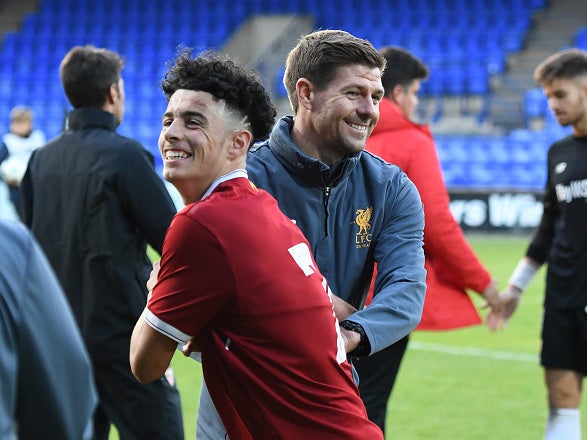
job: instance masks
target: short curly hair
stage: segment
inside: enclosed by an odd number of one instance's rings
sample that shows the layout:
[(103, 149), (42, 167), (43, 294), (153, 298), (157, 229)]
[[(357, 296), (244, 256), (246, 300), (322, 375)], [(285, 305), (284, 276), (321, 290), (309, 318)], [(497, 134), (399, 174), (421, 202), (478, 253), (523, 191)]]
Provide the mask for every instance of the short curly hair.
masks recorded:
[(163, 80), (161, 86), (167, 100), (179, 89), (208, 92), (216, 98), (224, 101), (229, 109), (238, 113), (241, 117), (246, 118), (250, 125), (252, 134), (252, 143), (264, 140), (268, 137), (275, 122), (276, 110), (256, 71), (249, 66), (241, 64), (227, 56), (215, 51), (206, 51), (193, 58), (191, 48), (182, 48)]

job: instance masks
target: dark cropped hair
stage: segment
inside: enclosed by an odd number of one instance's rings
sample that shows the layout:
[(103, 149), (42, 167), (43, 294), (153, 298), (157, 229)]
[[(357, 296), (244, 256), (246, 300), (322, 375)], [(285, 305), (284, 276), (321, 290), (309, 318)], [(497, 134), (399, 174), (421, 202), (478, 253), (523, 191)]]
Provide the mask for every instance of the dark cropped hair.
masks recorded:
[(60, 77), (66, 96), (74, 108), (84, 107), (101, 108), (106, 101), (107, 94), (112, 84), (118, 85), (124, 63), (123, 59), (117, 53), (107, 49), (87, 45), (73, 47), (65, 56), (60, 65)]
[(180, 52), (174, 63), (162, 81), (162, 88), (167, 100), (179, 89), (208, 92), (217, 99), (224, 101), (229, 109), (247, 120), (250, 125), (253, 137), (252, 142), (266, 140), (275, 122), (276, 110), (256, 71), (252, 68), (238, 63), (226, 55), (213, 51), (206, 51), (193, 58), (189, 48), (183, 48)]
[(290, 52), (287, 58), (284, 79), (284, 83), (294, 114), (298, 113), (298, 104), (296, 92), (296, 83), (301, 78), (305, 78), (312, 82), (318, 89), (325, 89), (337, 74), (340, 67), (355, 64), (363, 65), (372, 68), (379, 68), (382, 72), (385, 68), (386, 61), (378, 52), (368, 40), (358, 38), (345, 31), (337, 30), (321, 30), (303, 36), (298, 43)]
[(587, 75), (587, 52), (576, 48), (562, 50), (550, 56), (537, 66), (534, 72), (534, 77), (538, 85), (548, 84), (555, 79), (572, 79), (580, 76)]
[(382, 82), (386, 95), (390, 94), (396, 85), (400, 85), (407, 88), (415, 79), (423, 80), (428, 78), (429, 71), (426, 65), (419, 59), (403, 48), (392, 46), (387, 46), (379, 49), (379, 51), (386, 60), (386, 68), (382, 76)]

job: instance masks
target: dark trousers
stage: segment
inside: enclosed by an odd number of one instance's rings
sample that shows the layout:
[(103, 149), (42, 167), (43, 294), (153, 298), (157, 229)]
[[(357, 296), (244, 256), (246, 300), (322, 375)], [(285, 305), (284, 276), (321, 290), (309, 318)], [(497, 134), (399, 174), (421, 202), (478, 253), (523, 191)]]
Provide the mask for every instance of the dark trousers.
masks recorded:
[(378, 425), (384, 433), (387, 408), (387, 404), (400, 367), (400, 363), (407, 348), (409, 335), (387, 348), (368, 357), (356, 358), (353, 359), (353, 364), (359, 376), (359, 389), (361, 396), (366, 408), (369, 419)]
[(94, 440), (108, 440), (111, 423), (116, 426), (121, 440), (153, 440), (157, 439), (176, 440), (184, 440), (184, 434), (179, 392), (175, 386), (170, 384), (165, 377), (159, 379), (149, 384), (141, 384), (132, 375), (128, 361), (123, 360), (95, 366), (94, 374), (99, 398), (99, 403), (94, 415)]

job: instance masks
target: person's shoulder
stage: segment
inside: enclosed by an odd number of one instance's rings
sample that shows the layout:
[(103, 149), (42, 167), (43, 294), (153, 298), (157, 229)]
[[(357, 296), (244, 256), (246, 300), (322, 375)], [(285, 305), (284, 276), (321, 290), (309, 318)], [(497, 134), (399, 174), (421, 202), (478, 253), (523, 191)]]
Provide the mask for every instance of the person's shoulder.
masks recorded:
[(270, 146), (268, 140), (256, 143), (251, 146), (248, 153), (247, 160), (251, 160), (255, 161), (268, 155), (273, 155)]
[(113, 135), (116, 145), (120, 147), (123, 147), (138, 150), (136, 151), (142, 150), (146, 150), (140, 141), (136, 139), (114, 132)]
[(371, 173), (375, 176), (381, 176), (389, 178), (391, 176), (401, 175), (403, 172), (398, 166), (390, 163), (381, 157), (369, 151), (364, 150), (361, 155), (360, 161), (366, 170)]
[[(576, 144), (577, 143), (581, 141), (570, 133), (569, 135), (559, 139), (553, 141), (551, 145), (551, 148), (558, 148)], [(580, 138), (583, 139), (587, 139), (587, 138)]]
[(404, 171), (396, 165), (387, 162), (378, 156), (365, 150), (361, 156), (362, 179), (369, 184), (369, 187), (378, 189), (377, 191), (388, 194), (398, 194), (407, 189), (410, 192), (417, 191), (415, 186)]
[(47, 139), (45, 134), (42, 130), (38, 129), (34, 129), (30, 135), (31, 141), (34, 145), (34, 147), (38, 148), (39, 147), (46, 143)]
[(126, 158), (130, 160), (134, 160), (138, 157), (147, 158), (152, 163), (154, 159), (153, 154), (145, 148), (141, 142), (137, 140), (117, 133), (113, 133), (114, 138), (111, 147), (114, 149), (119, 160)]
[(566, 154), (570, 151), (577, 147), (578, 141), (573, 135), (569, 135), (562, 138), (553, 141), (550, 145), (548, 149), (548, 156), (553, 157)]
[(31, 236), (26, 226), (20, 222), (2, 219), (0, 219), (0, 237), (4, 238), (9, 235), (12, 236), (24, 238)]
[(17, 250), (21, 251), (25, 248), (29, 246), (29, 244), (32, 240), (32, 235), (25, 225), (18, 221), (0, 219), (0, 253), (5, 256), (6, 259), (13, 257), (18, 253)]
[(268, 140), (260, 143), (252, 145), (249, 151), (247, 157), (246, 169), (253, 177), (257, 177), (256, 174), (262, 170), (274, 167), (278, 162), (277, 158), (269, 145)]

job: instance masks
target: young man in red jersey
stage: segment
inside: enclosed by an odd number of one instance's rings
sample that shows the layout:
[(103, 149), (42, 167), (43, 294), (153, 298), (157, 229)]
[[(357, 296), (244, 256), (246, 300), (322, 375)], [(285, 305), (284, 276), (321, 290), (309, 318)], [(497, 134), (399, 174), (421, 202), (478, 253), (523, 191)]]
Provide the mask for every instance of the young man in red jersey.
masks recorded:
[(188, 51), (181, 53), (162, 83), (168, 101), (158, 146), (164, 160), (164, 177), (177, 188), (187, 206), (174, 218), (166, 237), (158, 277), (144, 314), (138, 321), (131, 341), (130, 360), (134, 374), (142, 382), (150, 382), (165, 371), (178, 345), (194, 340), (201, 352), (204, 376), (213, 401), (231, 439), (379, 439), (383, 438), (380, 429), (368, 419), (346, 359), (345, 343), (335, 318), (328, 285), (318, 269), (304, 235), (279, 209), (275, 199), (249, 182), (245, 169), (247, 152), (252, 143), (267, 137), (273, 125), (276, 111), (254, 72), (219, 54), (205, 53), (193, 59)]

